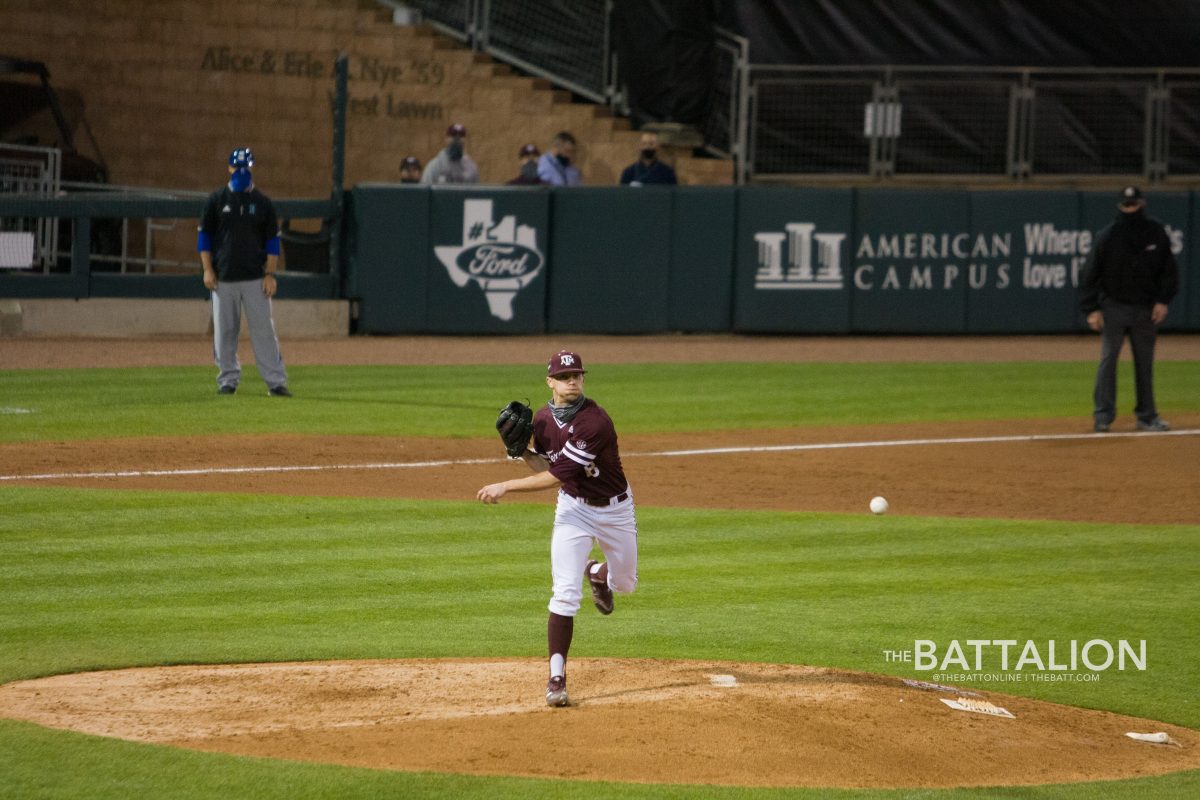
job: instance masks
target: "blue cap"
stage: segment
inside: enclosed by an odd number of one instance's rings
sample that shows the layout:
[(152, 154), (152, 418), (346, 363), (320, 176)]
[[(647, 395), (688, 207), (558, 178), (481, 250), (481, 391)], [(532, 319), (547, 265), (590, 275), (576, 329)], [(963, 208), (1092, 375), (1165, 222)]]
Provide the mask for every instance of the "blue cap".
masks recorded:
[(229, 165), (236, 168), (251, 167), (254, 165), (254, 157), (250, 148), (238, 148), (233, 150), (229, 158)]

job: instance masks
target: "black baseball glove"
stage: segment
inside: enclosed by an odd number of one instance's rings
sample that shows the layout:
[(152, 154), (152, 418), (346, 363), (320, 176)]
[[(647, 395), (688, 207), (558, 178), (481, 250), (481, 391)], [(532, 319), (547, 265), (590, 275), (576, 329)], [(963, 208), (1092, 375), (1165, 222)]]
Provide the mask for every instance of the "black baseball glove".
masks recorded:
[(519, 459), (526, 451), (530, 440), (533, 434), (533, 412), (529, 405), (514, 400), (501, 410), (496, 422), (496, 427), (510, 457)]

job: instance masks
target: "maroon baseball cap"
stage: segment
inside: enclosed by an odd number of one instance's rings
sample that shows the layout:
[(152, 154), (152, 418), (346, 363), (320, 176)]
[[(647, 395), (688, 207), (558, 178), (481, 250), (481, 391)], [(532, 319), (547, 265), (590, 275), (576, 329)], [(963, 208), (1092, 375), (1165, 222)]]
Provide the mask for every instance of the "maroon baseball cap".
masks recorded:
[(577, 353), (563, 350), (552, 356), (548, 362), (547, 375), (552, 378), (562, 374), (575, 373), (586, 373), (582, 360)]
[(418, 158), (410, 155), (403, 159), (400, 165), (401, 169), (412, 167), (419, 169), (421, 168), (421, 164)]
[(536, 145), (531, 143), (527, 143), (520, 148), (519, 157), (536, 156), (540, 154), (540, 152)]
[(467, 137), (467, 131), (465, 126), (459, 123), (456, 123), (451, 125), (447, 128), (446, 135), (452, 137)]

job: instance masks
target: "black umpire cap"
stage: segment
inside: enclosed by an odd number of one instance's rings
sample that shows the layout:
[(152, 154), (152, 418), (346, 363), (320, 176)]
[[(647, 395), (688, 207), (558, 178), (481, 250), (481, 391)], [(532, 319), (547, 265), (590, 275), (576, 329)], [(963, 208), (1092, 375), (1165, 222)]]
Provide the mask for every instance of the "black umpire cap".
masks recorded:
[(1120, 192), (1120, 205), (1127, 206), (1132, 206), (1144, 200), (1144, 196), (1141, 190), (1135, 186), (1127, 186)]

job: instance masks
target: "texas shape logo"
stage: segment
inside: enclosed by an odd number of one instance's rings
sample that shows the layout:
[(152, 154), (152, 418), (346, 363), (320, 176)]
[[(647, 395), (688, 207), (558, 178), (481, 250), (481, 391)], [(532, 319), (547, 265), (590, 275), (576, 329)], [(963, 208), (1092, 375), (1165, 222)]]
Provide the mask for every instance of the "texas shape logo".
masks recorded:
[(473, 281), (483, 290), (492, 316), (507, 321), (513, 318), (513, 300), (518, 292), (534, 280), (544, 266), (544, 257), (537, 248), (535, 227), (516, 224), (515, 215), (505, 216), (498, 224), (493, 221), (493, 201), (489, 199), (468, 199), (464, 202), (462, 245), (434, 246), (435, 254), (447, 270), (452, 281), (461, 288)]

